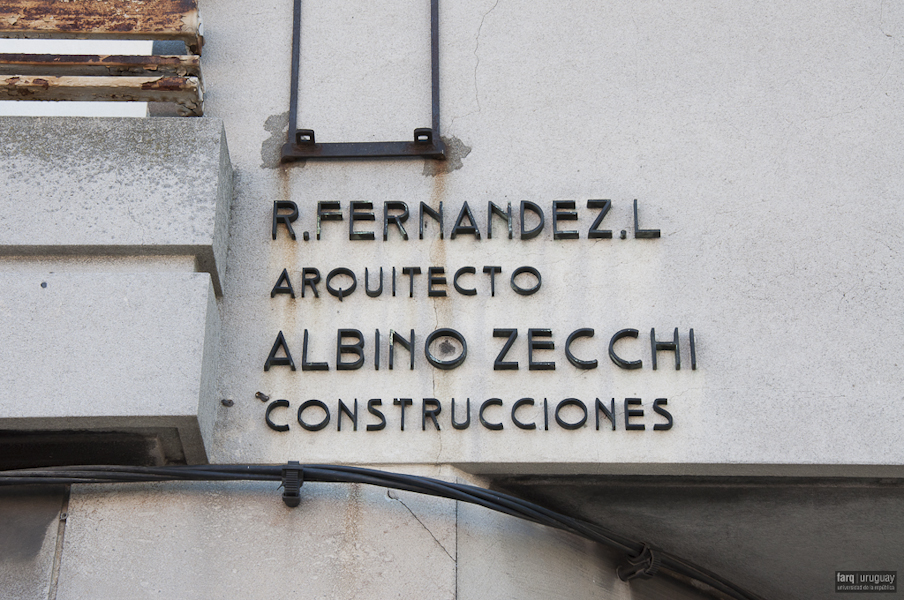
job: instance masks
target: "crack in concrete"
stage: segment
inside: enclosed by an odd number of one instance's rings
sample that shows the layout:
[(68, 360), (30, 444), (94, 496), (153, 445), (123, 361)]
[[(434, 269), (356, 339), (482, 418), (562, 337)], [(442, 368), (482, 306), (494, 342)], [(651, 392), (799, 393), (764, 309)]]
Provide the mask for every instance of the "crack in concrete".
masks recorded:
[(884, 16), (885, 10), (886, 0), (881, 0), (879, 10), (879, 28), (882, 33), (887, 37), (893, 38), (894, 36), (888, 33), (884, 28)]
[(70, 497), (71, 490), (67, 488), (64, 494), (63, 501), (60, 509), (56, 543), (54, 554), (49, 587), (48, 592), (48, 600), (56, 600), (58, 591), (59, 579), (66, 528), (69, 515)]
[(456, 118), (462, 118), (481, 112), (481, 107), (479, 97), (478, 72), (480, 62), (480, 58), (478, 52), (480, 44), (480, 38), (483, 26), (486, 18), (499, 5), (499, 0), (496, 0), (492, 7), (483, 15), (476, 35), (474, 54), (476, 60), (474, 72), (475, 101), (477, 105), (477, 110), (468, 113), (459, 117), (453, 117), (450, 124), (450, 130), (454, 125)]
[(127, 203), (126, 207), (127, 215), (132, 222), (138, 227), (140, 234), (140, 241), (142, 245), (145, 245), (145, 228), (144, 224), (136, 219), (133, 214), (131, 204)]
[[(432, 303), (434, 318), (434, 324), (433, 329), (434, 331), (439, 328), (438, 299), (434, 298)], [(431, 396), (436, 399), (437, 396), (436, 381), (436, 369), (431, 369)], [(433, 462), (438, 463), (442, 453), (442, 435), (438, 431), (439, 448)]]
[(397, 501), (403, 505), (417, 522), (427, 531), (437, 544), (449, 558), (455, 562), (455, 558), (451, 555), (445, 547), (436, 537), (432, 532), (418, 517), (404, 501), (390, 490), (388, 494), (389, 497)]
[(474, 54), (476, 61), (474, 73), (475, 98), (478, 108), (479, 113), (481, 109), (479, 98), (478, 72), (480, 61), (480, 57), (478, 53), (480, 42), (480, 38), (485, 20), (490, 13), (498, 6), (499, 0), (496, 0), (494, 4), (483, 16), (480, 23), (476, 37)]

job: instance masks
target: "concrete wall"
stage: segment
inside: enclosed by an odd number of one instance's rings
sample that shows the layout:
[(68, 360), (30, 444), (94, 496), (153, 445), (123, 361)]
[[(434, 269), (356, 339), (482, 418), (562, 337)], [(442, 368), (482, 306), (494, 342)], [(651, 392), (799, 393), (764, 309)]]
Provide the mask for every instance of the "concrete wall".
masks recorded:
[(642, 581), (629, 586), (615, 578), (614, 567), (621, 558), (586, 541), (467, 504), (360, 485), (305, 484), (303, 504), (297, 509), (286, 509), (272, 484), (160, 484), (151, 486), (79, 487), (71, 499), (57, 598), (126, 598), (163, 596), (193, 598), (216, 596), (326, 598), (446, 598), (475, 599), (534, 597), (635, 599), (696, 598), (700, 595), (669, 579)]
[[(263, 3), (251, 18), (243, 3), (216, 1), (207, 6), (208, 44), (205, 51), (208, 112), (225, 120), (237, 172), (225, 314), (223, 394), (237, 401), (218, 424), (217, 460), (258, 462), (293, 456), (309, 460), (382, 464), (418, 461), (456, 464), (471, 472), (555, 472), (894, 475), (900, 474), (900, 346), (882, 330), (901, 320), (898, 265), (901, 174), (897, 164), (904, 137), (898, 107), (901, 13), (888, 5), (798, 2), (738, 9), (700, 1), (678, 7), (636, 4), (457, 2), (440, 6), (441, 128), (454, 154), (449, 161), (333, 161), (277, 166), (287, 118), (291, 16), (288, 6)], [(408, 139), (411, 128), (430, 124), (426, 3), (411, 1), (367, 10), (304, 4), (299, 126), (316, 129), (318, 141)], [(522, 396), (557, 403), (566, 398), (616, 400), (617, 430), (565, 430), (550, 418), (550, 431), (517, 429), (507, 413)], [(285, 268), (298, 289), (303, 269), (314, 267), (325, 277), (335, 267), (349, 267), (358, 279), (358, 291), (340, 301), (320, 287), (320, 298), (269, 294)], [(467, 338), (468, 358), (461, 367), (446, 372), (429, 366), (421, 348), (429, 331), (452, 326)], [(381, 398), (390, 426), (380, 431), (347, 429), (336, 431), (337, 400), (365, 402)], [(486, 414), (506, 427), (492, 432), (476, 423), (462, 432), (450, 427), (451, 401), (475, 405), (495, 396), (506, 404)], [(475, 266), (479, 274), (462, 278), (478, 295), (426, 296), (429, 266), (444, 266), (448, 279), (462, 266)], [(335, 340), (338, 328), (356, 328), (365, 334), (365, 364), (360, 370), (336, 371)], [(419, 415), (411, 411), (404, 433), (393, 398), (440, 399), (442, 431), (421, 431)], [(388, 369), (388, 330), (416, 334), (415, 369)], [(334, 414), (329, 426), (317, 433), (301, 430), (293, 413), (308, 399), (324, 400)], [(555, 371), (527, 370), (527, 329), (551, 328), (555, 351), (538, 351), (536, 360), (556, 361)], [(519, 240), (518, 206), (525, 199), (544, 207), (548, 225), (535, 239)], [(580, 219), (559, 224), (579, 231), (579, 240), (553, 240), (550, 211), (554, 200), (573, 200)], [(294, 200), (300, 209), (293, 241), (281, 226), (275, 242), (269, 234), (274, 200)], [(659, 352), (660, 369), (651, 370), (650, 329), (667, 338), (679, 328), (682, 368), (676, 372), (671, 352)], [(486, 233), (487, 203), (515, 209), (515, 239)], [(356, 221), (358, 230), (377, 232), (374, 241), (348, 240), (350, 202), (374, 202), (376, 222)], [(508, 284), (513, 270), (534, 265), (544, 276), (541, 291), (519, 297)], [(382, 242), (383, 206), (389, 200), (408, 203), (407, 242), (393, 226)], [(491, 336), (494, 328), (517, 328), (520, 334), (506, 360), (520, 361), (518, 371), (494, 371), (492, 365), (505, 340)], [(273, 415), (291, 431), (276, 434), (265, 427), (258, 390), (292, 404)], [(629, 371), (614, 366), (607, 353), (610, 336), (624, 328), (638, 328), (639, 338), (619, 341), (615, 350), (644, 367)], [(599, 360), (597, 369), (577, 370), (562, 351), (569, 333), (584, 326), (596, 332), (572, 347), (578, 358)], [(596, 211), (585, 206), (588, 199), (612, 199), (612, 208), (599, 228), (613, 230), (613, 239), (587, 239)], [(281, 330), (299, 368), (262, 368)], [(424, 240), (416, 234), (419, 203), (445, 211), (445, 240), (429, 218)], [(452, 224), (467, 201), (483, 235), (450, 237)], [(625, 398), (642, 398), (646, 431), (624, 430)], [(325, 221), (316, 240), (317, 202), (340, 202), (343, 222)], [(387, 290), (377, 299), (363, 293), (365, 267), (373, 278), (382, 266)], [(309, 360), (329, 362), (330, 371), (303, 371), (300, 366), (305, 329), (309, 331)], [(663, 419), (650, 410), (655, 398), (667, 398), (674, 428), (652, 431)], [(633, 200), (638, 199), (640, 227), (661, 229), (659, 239), (634, 239)], [(402, 267), (421, 267), (412, 299)], [(482, 267), (501, 266), (495, 297)], [(374, 370), (374, 329), (381, 331), (380, 371)], [(689, 329), (695, 331), (697, 370), (690, 370)], [(543, 422), (537, 407), (523, 409), (522, 421)], [(398, 269), (397, 296), (388, 295), (391, 268)], [(329, 44), (348, 48), (330, 60)], [(363, 19), (374, 36), (357, 35)]]
[[(127, 432), (160, 439), (162, 457), (154, 460), (206, 462), (219, 400), (216, 385), (221, 321), (214, 295), (223, 293), (222, 282), (226, 267), (227, 221), (232, 194), (232, 172), (222, 124), (216, 120), (173, 120), (26, 118), (0, 117), (0, 146), (2, 150), (3, 218), (0, 227), (0, 268), (3, 282), (1, 343), (5, 350), (0, 379), (0, 428), (22, 432), (76, 431)], [(103, 462), (123, 461), (110, 451)], [(91, 444), (91, 438), (80, 435), (79, 444)]]
[[(77, 399), (132, 386), (181, 410), (109, 412), (104, 428), (119, 427), (178, 429), (203, 444), (182, 458), (220, 463), (321, 462), (378, 466), (482, 483), (527, 476), (522, 492), (540, 488), (540, 476), (678, 477), (677, 489), (694, 490), (674, 521), (651, 522), (648, 504), (613, 512), (593, 508), (606, 479), (586, 479), (576, 505), (547, 490), (545, 499), (728, 571), (762, 595), (810, 598), (839, 568), (894, 569), (903, 562), (893, 545), (848, 533), (844, 552), (801, 563), (807, 586), (776, 585), (771, 537), (743, 553), (713, 530), (723, 553), (702, 552), (697, 534), (717, 493), (689, 477), (745, 476), (768, 492), (762, 477), (828, 477), (870, 482), (850, 501), (872, 526), (900, 515), (898, 495), (870, 500), (877, 477), (899, 481), (904, 463), (901, 439), (901, 235), (904, 134), (901, 113), (903, 11), (890, 3), (796, 1), (780, 4), (534, 2), (468, 0), (440, 3), (440, 124), (448, 159), (278, 162), (288, 126), (292, 4), (203, 0), (205, 116), (197, 120), (0, 120), (3, 194), (0, 246), (3, 281), (29, 291), (3, 295), (8, 396), (0, 405), (0, 418), (19, 419), (27, 392), (44, 398), (56, 385)], [(36, 581), (59, 597), (132, 597), (140, 594), (335, 597), (695, 597), (673, 580), (619, 583), (612, 568), (621, 558), (575, 540), (465, 506), (354, 487), (307, 486), (302, 509), (284, 509), (268, 485), (177, 485), (74, 488), (55, 580), (42, 569)], [(373, 4), (309, 1), (303, 4), (298, 126), (315, 130), (317, 142), (406, 140), (430, 122), (428, 2), (403, 0)], [(115, 336), (163, 339), (184, 316), (188, 338), (133, 367), (90, 368), (90, 378), (33, 368), (36, 347), (10, 350), (39, 325), (66, 350), (100, 335), (61, 325), (71, 319), (84, 326), (89, 305)], [(765, 494), (749, 513), (728, 501), (719, 518), (753, 531), (772, 507), (818, 524), (811, 494)], [(454, 328), (467, 339), (468, 357), (459, 368), (440, 370), (427, 361), (423, 341), (438, 328)], [(322, 277), (342, 266), (356, 274), (358, 290), (339, 299), (320, 284), (301, 293), (304, 269), (317, 268)], [(31, 303), (82, 277), (90, 280), (50, 318), (31, 322)], [(362, 368), (339, 370), (336, 355), (339, 329), (360, 330), (364, 340)], [(555, 421), (556, 406), (573, 397), (592, 407), (586, 423), (573, 430)], [(332, 419), (318, 432), (302, 428), (297, 411), (309, 399), (327, 403)], [(547, 219), (541, 235), (524, 240), (518, 209), (523, 201), (539, 204)], [(522, 265), (538, 269), (543, 286), (531, 296), (515, 293), (509, 278)], [(382, 240), (385, 202), (407, 203), (406, 240), (394, 225)], [(281, 224), (272, 238), (274, 202), (296, 203), (295, 240)], [(415, 329), (414, 369), (398, 344), (393, 369), (388, 364), (390, 330), (406, 336)], [(781, 563), (787, 565), (824, 537), (825, 529), (806, 527)], [(558, 223), (578, 238), (555, 239), (554, 201), (574, 201), (577, 219)], [(505, 361), (518, 361), (517, 371), (492, 368), (505, 342), (493, 329), (518, 330)], [(609, 340), (624, 328), (639, 332), (614, 344), (617, 355), (644, 363), (640, 369), (623, 369), (609, 358)], [(497, 216), (488, 235), (488, 202), (514, 209), (512, 240)], [(443, 236), (429, 217), (422, 240), (417, 232), (420, 203), (445, 213)], [(297, 367), (265, 363), (281, 332)], [(598, 364), (581, 370), (565, 356), (567, 336), (582, 327), (595, 330), (572, 344), (573, 355)], [(529, 369), (528, 329), (551, 330), (536, 340), (534, 361), (555, 362), (555, 369)], [(466, 202), (482, 235), (451, 233)], [(650, 348), (653, 328), (661, 342), (678, 329), (680, 370), (671, 351)], [(429, 267), (444, 268), (446, 297), (428, 295)], [(184, 429), (161, 417), (184, 413), (189, 387), (197, 409)], [(598, 210), (589, 200), (612, 202), (600, 226), (613, 237), (590, 237)], [(110, 290), (132, 285), (151, 301), (146, 310)], [(338, 203), (342, 220), (317, 223), (319, 202)], [(378, 298), (365, 294), (364, 268), (373, 280), (382, 267), (384, 290)], [(476, 295), (457, 293), (450, 279), (467, 265), (477, 272), (461, 279)], [(441, 402), (437, 428), (422, 412), (425, 398)], [(285, 269), (297, 293), (270, 295)], [(438, 339), (432, 351), (449, 359), (461, 350)], [(42, 425), (84, 413), (35, 413)], [(511, 411), (521, 398), (534, 399), (514, 415), (537, 428), (519, 429)], [(574, 402), (558, 414), (566, 425), (582, 418)], [(615, 413), (596, 427), (596, 398)], [(266, 410), (276, 399), (289, 401), (269, 414), (282, 432), (266, 426)], [(452, 399), (459, 423), (470, 400), (470, 426), (453, 428)], [(308, 362), (327, 362), (327, 370), (304, 370), (305, 331)], [(374, 399), (388, 426), (374, 431)], [(499, 267), (494, 294), (484, 266)], [(351, 225), (352, 201), (367, 215)], [(136, 311), (126, 324), (104, 316)], [(357, 428), (338, 402), (358, 411)], [(318, 422), (320, 409), (310, 407), (302, 418)], [(411, 399), (403, 425), (398, 399)], [(409, 296), (408, 268), (420, 267)], [(332, 283), (347, 290), (352, 281), (340, 274)], [(350, 239), (350, 227), (375, 239)], [(878, 564), (878, 543), (892, 560)]]

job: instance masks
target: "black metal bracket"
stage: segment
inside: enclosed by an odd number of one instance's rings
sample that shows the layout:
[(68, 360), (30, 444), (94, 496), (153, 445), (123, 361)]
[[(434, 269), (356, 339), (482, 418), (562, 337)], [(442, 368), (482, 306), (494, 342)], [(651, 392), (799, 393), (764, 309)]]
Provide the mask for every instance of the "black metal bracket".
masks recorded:
[(661, 562), (661, 558), (658, 551), (653, 550), (648, 544), (643, 544), (643, 548), (638, 555), (631, 557), (626, 557), (625, 561), (617, 567), (616, 572), (619, 579), (626, 582), (636, 578), (647, 579), (651, 578), (658, 572)]
[(445, 146), (440, 137), (439, 98), (439, 45), (438, 22), (438, 0), (431, 0), (431, 68), (432, 124), (431, 128), (418, 128), (414, 130), (413, 141), (316, 143), (314, 129), (297, 129), (299, 83), (301, 20), (301, 0), (294, 0), (291, 85), (289, 119), (287, 142), (282, 146), (281, 163), (307, 159), (337, 159), (417, 157), (437, 159), (445, 159)]
[(282, 468), (282, 486), (284, 489), (282, 497), (284, 503), (289, 507), (293, 508), (300, 505), (300, 489), (303, 483), (303, 471), (298, 461), (288, 461), (288, 464)]

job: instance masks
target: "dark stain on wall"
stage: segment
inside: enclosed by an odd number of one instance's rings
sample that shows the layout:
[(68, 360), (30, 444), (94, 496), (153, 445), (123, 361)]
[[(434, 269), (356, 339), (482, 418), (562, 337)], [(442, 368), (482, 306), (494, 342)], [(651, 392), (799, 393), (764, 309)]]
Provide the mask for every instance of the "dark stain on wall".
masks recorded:
[(25, 562), (34, 559), (39, 553), (47, 535), (56, 536), (58, 527), (50, 527), (58, 521), (65, 491), (64, 486), (13, 486), (0, 488), (0, 560)]

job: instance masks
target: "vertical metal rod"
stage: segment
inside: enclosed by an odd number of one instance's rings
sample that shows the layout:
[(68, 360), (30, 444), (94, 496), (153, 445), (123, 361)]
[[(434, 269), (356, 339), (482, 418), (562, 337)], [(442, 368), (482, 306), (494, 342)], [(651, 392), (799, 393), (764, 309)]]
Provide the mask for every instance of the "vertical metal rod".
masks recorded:
[(295, 143), (295, 137), (297, 126), (298, 97), (300, 60), (301, 11), (301, 0), (294, 0), (293, 23), (293, 37), (292, 48), (290, 101), (289, 122), (287, 136), (287, 143)]
[[(428, 145), (421, 145), (416, 138), (414, 142), (361, 142), (318, 144), (299, 144), (297, 139), (298, 133), (299, 88), (301, 43), (301, 0), (294, 0), (289, 123), (287, 135), (287, 143), (282, 150), (281, 162), (288, 162), (305, 158), (414, 157), (416, 156), (440, 159), (445, 158), (445, 147), (440, 137), (439, 55), (439, 27), (438, 0), (430, 0), (431, 8), (431, 61), (432, 143)], [(313, 132), (311, 132), (310, 142), (313, 142)]]
[(438, 0), (431, 0), (431, 55), (432, 99), (432, 127), (434, 139), (438, 142), (440, 137), (440, 119), (439, 112), (440, 108), (439, 87), (439, 43), (438, 20)]

